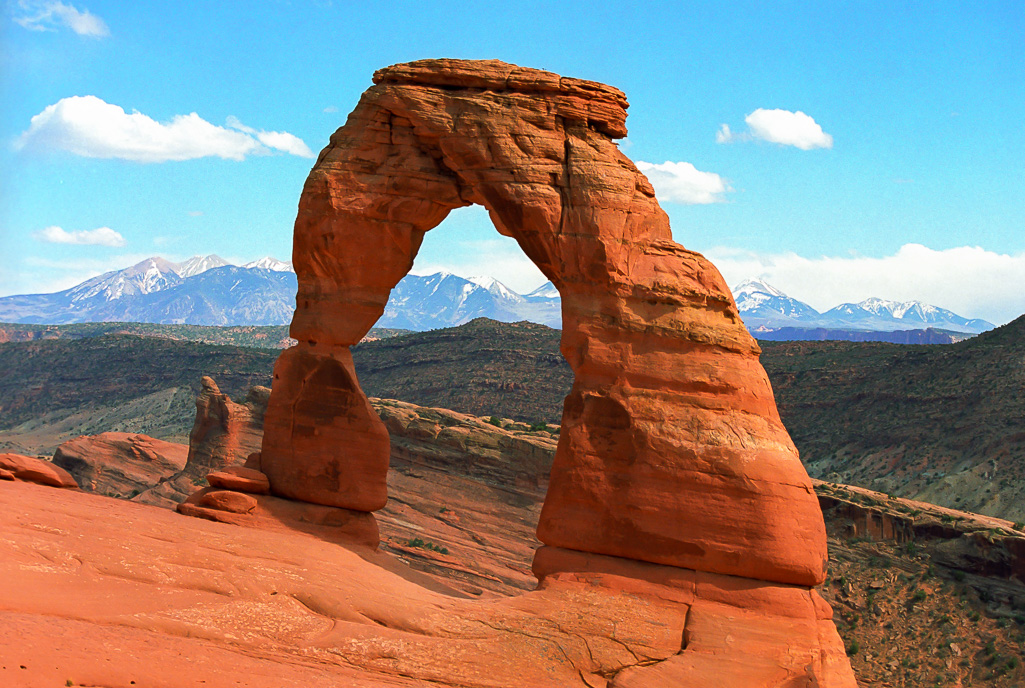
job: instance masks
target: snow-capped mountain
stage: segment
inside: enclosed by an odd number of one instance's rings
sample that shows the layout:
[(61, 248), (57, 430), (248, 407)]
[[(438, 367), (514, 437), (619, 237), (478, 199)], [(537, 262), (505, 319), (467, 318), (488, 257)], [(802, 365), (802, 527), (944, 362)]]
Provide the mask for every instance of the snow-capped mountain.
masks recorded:
[(809, 305), (791, 297), (765, 282), (757, 279), (749, 279), (736, 286), (733, 290), (738, 309), (749, 328), (771, 323), (775, 326), (791, 325), (819, 317), (819, 313)]
[(194, 256), (174, 266), (174, 268), (180, 277), (185, 278), (191, 277), (197, 275), (210, 269), (230, 265), (226, 260), (214, 254), (206, 256)]
[(463, 278), (444, 271), (430, 275), (408, 275), (401, 280), (392, 292), (378, 326), (419, 330), (434, 329), (462, 324), (478, 317), (486, 317), (505, 322), (528, 320), (556, 327), (561, 326), (561, 301), (549, 299), (534, 299), (518, 294), (493, 278), (481, 277)]
[(738, 309), (748, 329), (757, 335), (783, 328), (827, 329), (834, 330), (891, 332), (905, 330), (932, 328), (974, 334), (978, 334), (994, 327), (991, 323), (978, 319), (967, 319), (948, 310), (915, 301), (897, 302), (871, 298), (856, 304), (845, 303), (821, 314), (806, 303), (795, 299), (762, 280), (748, 279), (732, 289)]
[(109, 272), (90, 279), (67, 291), (67, 296), (71, 303), (82, 303), (94, 300), (111, 301), (130, 296), (155, 292), (176, 285), (182, 281), (176, 269), (176, 265), (158, 257), (152, 257), (123, 270)]
[(527, 298), (534, 298), (557, 299), (561, 298), (560, 294), (558, 290), (550, 280), (539, 287), (527, 294)]
[[(297, 280), (290, 263), (268, 257), (240, 266), (231, 265), (216, 255), (194, 257), (177, 265), (156, 256), (125, 269), (100, 275), (59, 293), (0, 297), (0, 322), (49, 323), (53, 324), (98, 321), (123, 321), (209, 325), (265, 325), (289, 323), (294, 309)], [(424, 330), (458, 325), (481, 316), (508, 322), (528, 320), (556, 327), (561, 326), (561, 300), (554, 298), (521, 295), (491, 277), (462, 278), (445, 272), (426, 276), (406, 275), (393, 291), (379, 326)]]
[(874, 329), (914, 329), (929, 327), (967, 332), (979, 333), (994, 328), (993, 324), (983, 320), (965, 318), (951, 311), (916, 301), (897, 302), (876, 298), (870, 298), (858, 303), (844, 303), (824, 313), (823, 317), (839, 323), (850, 323), (866, 325), (872, 325)]
[(285, 262), (269, 256), (251, 262), (244, 264), (242, 268), (252, 268), (263, 269), (275, 272), (295, 272), (291, 262)]
[[(238, 267), (215, 255), (197, 256), (177, 264), (155, 256), (125, 269), (98, 275), (59, 293), (0, 297), (0, 322), (54, 324), (97, 321), (123, 321), (209, 325), (257, 325), (288, 324), (294, 310), (297, 280), (291, 264), (268, 256)], [(871, 298), (856, 304), (842, 304), (822, 314), (762, 280), (745, 280), (734, 289), (735, 301), (747, 327), (759, 338), (870, 339), (865, 333), (931, 329), (974, 334), (994, 328), (990, 322), (964, 318), (950, 311), (913, 301), (903, 303)], [(378, 326), (422, 330), (455, 326), (483, 316), (508, 323), (525, 320), (561, 328), (561, 297), (551, 281), (523, 296), (492, 277), (480, 276), (465, 278), (441, 271), (432, 275), (406, 275), (393, 290)], [(927, 341), (908, 335), (902, 341)]]
[(69, 289), (51, 294), (24, 295), (0, 298), (0, 321), (32, 323), (66, 323), (100, 321), (123, 321), (212, 325), (251, 324), (287, 324), (291, 319), (297, 285), (294, 273), (242, 268), (231, 265), (216, 255), (196, 256), (177, 265), (159, 257), (152, 257), (128, 268), (99, 275)]
[(504, 300), (519, 303), (525, 300), (523, 296), (514, 292), (496, 279), (488, 276), (471, 276), (464, 279), (483, 288), (500, 300)]

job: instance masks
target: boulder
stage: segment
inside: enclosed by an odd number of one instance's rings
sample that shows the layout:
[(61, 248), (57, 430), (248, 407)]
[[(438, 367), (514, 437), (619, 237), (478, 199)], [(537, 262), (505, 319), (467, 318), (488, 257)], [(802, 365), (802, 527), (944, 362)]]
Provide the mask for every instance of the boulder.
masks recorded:
[(209, 473), (206, 478), (211, 486), (247, 493), (260, 494), (269, 494), (269, 482), (265, 474), (255, 469), (238, 466), (230, 466), (220, 471)]
[(257, 506), (257, 501), (252, 495), (228, 490), (206, 490), (197, 503), (201, 506), (233, 513), (244, 514), (252, 512)]
[(8, 473), (16, 480), (61, 488), (76, 488), (80, 487), (71, 474), (62, 468), (51, 463), (40, 459), (16, 454), (4, 453), (0, 455), (0, 469)]
[(215, 487), (207, 487), (194, 492), (187, 500), (177, 505), (176, 510), (181, 514), (273, 533), (306, 533), (328, 542), (363, 548), (376, 549), (380, 539), (378, 526), (374, 515), (370, 513), (299, 502), (266, 495), (256, 495), (226, 490)]
[(61, 444), (54, 453), (53, 463), (67, 470), (84, 490), (111, 496), (133, 496), (167, 479), (182, 470), (186, 462), (189, 447), (134, 433), (108, 432), (97, 435), (79, 437)]

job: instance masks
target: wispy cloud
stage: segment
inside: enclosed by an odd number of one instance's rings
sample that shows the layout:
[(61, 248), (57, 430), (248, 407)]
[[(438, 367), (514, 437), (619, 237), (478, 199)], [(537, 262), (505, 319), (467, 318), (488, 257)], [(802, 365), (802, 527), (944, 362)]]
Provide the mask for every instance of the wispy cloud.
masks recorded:
[(314, 157), (308, 147), (298, 138), (286, 132), (268, 132), (252, 129), (231, 118), (238, 126), (221, 127), (211, 124), (194, 113), (176, 116), (169, 122), (161, 123), (139, 112), (127, 113), (121, 108), (92, 95), (64, 98), (32, 117), (29, 128), (19, 136), (15, 144), (17, 149), (62, 150), (85, 157), (98, 158), (114, 158), (146, 163), (187, 160), (206, 157), (242, 160), (248, 155), (269, 154), (272, 149), (303, 157)]
[(872, 296), (895, 300), (917, 300), (948, 309), (966, 317), (980, 317), (998, 324), (1007, 322), (1025, 313), (1025, 253), (1003, 254), (971, 246), (937, 250), (911, 242), (891, 255), (879, 257), (853, 256), (825, 256), (810, 258), (791, 253), (763, 254), (721, 247), (704, 251), (718, 268), (731, 286), (749, 277), (760, 277), (788, 294), (822, 311), (845, 302), (858, 302)]
[(744, 118), (749, 130), (745, 132), (735, 132), (726, 124), (722, 124), (716, 135), (716, 142), (721, 143), (731, 143), (758, 139), (782, 145), (791, 145), (803, 150), (819, 148), (833, 148), (833, 137), (824, 132), (820, 125), (810, 116), (800, 111), (795, 112), (779, 109), (770, 110), (759, 108)]
[(301, 139), (294, 135), (286, 132), (262, 131), (244, 125), (235, 116), (229, 116), (226, 123), (231, 128), (253, 136), (266, 147), (300, 157), (310, 158), (315, 157), (310, 149)]
[(108, 227), (102, 227), (91, 230), (81, 230), (67, 231), (58, 226), (50, 226), (32, 233), (33, 238), (40, 242), (60, 244), (89, 245), (96, 245), (112, 247), (122, 247), (126, 245), (124, 237), (116, 231)]
[(637, 161), (635, 166), (647, 176), (655, 190), (657, 198), (663, 202), (672, 202), (691, 205), (725, 202), (724, 194), (732, 190), (726, 181), (718, 174), (698, 170), (693, 164), (686, 162), (667, 162), (659, 164)]
[(95, 38), (102, 38), (110, 35), (109, 29), (102, 19), (86, 10), (80, 10), (73, 6), (56, 1), (20, 0), (14, 10), (13, 21), (27, 29), (37, 31), (54, 31), (61, 27), (65, 27), (80, 35)]

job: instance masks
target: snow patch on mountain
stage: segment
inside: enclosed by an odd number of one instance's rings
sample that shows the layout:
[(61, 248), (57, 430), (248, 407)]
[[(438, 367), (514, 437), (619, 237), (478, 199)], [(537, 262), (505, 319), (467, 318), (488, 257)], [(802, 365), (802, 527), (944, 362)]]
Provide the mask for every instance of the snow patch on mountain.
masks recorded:
[(291, 262), (282, 261), (270, 256), (267, 256), (245, 264), (241, 267), (249, 269), (262, 269), (274, 272), (295, 272)]
[(529, 293), (526, 297), (531, 298), (556, 299), (561, 299), (559, 291), (551, 281), (548, 281)]
[(185, 278), (191, 277), (202, 273), (210, 269), (226, 266), (231, 264), (216, 254), (211, 254), (206, 256), (194, 256), (174, 266), (175, 270), (180, 277)]

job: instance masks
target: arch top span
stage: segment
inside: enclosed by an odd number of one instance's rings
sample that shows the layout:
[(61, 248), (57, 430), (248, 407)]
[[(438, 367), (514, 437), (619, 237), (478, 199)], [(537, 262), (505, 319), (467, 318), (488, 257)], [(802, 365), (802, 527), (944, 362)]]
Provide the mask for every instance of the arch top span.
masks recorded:
[(291, 333), (300, 343), (279, 357), (265, 424), (262, 464), (276, 494), (369, 512), (384, 506), (389, 437), (358, 386), (349, 351), (382, 314), (391, 290), (410, 269), (425, 234), (455, 208), (475, 203), (486, 207), (499, 232), (510, 236), (561, 292), (563, 308), (562, 350), (576, 376), (564, 410), (562, 431), (538, 532), (546, 546), (807, 586), (824, 577), (825, 533), (815, 494), (779, 417), (756, 343), (745, 330), (725, 282), (707, 259), (672, 242), (668, 218), (659, 206), (650, 183), (613, 141), (626, 135), (626, 97), (613, 87), (495, 61), (427, 60), (380, 69), (353, 112), (323, 150), (304, 187), (295, 226), (293, 260), (300, 283)]

